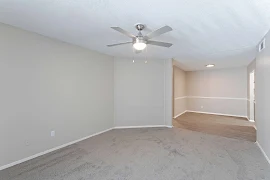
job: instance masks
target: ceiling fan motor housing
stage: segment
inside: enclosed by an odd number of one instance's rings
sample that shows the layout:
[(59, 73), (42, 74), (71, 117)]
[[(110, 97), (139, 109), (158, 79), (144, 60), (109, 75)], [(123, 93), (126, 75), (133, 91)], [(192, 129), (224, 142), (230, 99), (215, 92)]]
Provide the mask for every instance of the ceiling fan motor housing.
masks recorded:
[(142, 31), (145, 27), (145, 25), (138, 23), (140, 24), (136, 24), (135, 26), (138, 31)]
[(121, 43), (109, 45), (106, 46), (111, 47), (121, 45), (128, 44), (132, 43), (134, 48), (139, 51), (143, 50), (146, 46), (148, 44), (164, 47), (170, 47), (173, 45), (170, 43), (163, 42), (148, 40), (155, 37), (168, 32), (173, 30), (172, 29), (170, 26), (164, 26), (156, 30), (149, 33), (145, 36), (140, 32), (144, 29), (145, 29), (146, 26), (143, 24), (139, 23), (135, 25), (135, 28), (139, 31), (137, 35), (135, 35), (119, 27), (110, 27), (113, 29), (131, 38), (133, 40), (130, 42)]
[(146, 45), (146, 41), (142, 36), (138, 36), (133, 40), (133, 44), (136, 43), (145, 43)]

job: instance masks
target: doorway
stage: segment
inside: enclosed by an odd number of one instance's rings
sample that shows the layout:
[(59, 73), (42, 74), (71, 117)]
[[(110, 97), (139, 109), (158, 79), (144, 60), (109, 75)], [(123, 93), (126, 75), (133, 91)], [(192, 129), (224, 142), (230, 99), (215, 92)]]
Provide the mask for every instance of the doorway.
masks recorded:
[(255, 73), (256, 72), (252, 71), (249, 76), (250, 76), (249, 81), (250, 79), (249, 86), (250, 86), (249, 89), (249, 98), (250, 96), (249, 101), (249, 120), (254, 122), (255, 120)]

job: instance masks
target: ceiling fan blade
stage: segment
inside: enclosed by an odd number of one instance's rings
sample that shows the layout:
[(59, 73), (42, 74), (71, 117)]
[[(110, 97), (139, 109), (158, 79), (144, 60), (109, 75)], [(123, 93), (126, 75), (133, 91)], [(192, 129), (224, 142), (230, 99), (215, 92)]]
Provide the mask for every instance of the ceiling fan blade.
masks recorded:
[(133, 42), (123, 42), (125, 43), (121, 43), (106, 45), (109, 47), (118, 46), (118, 45), (131, 44)]
[(131, 38), (136, 38), (136, 36), (132, 34), (127, 31), (122, 29), (123, 28), (117, 27), (110, 27), (113, 29)]
[(152, 38), (168, 32), (173, 30), (172, 29), (170, 26), (163, 26), (165, 27), (161, 27), (161, 28), (149, 33), (149, 34), (146, 35), (147, 40), (148, 39), (151, 39)]
[(147, 45), (148, 44), (159, 46), (166, 47), (170, 47), (174, 44), (164, 42), (154, 41), (147, 41)]

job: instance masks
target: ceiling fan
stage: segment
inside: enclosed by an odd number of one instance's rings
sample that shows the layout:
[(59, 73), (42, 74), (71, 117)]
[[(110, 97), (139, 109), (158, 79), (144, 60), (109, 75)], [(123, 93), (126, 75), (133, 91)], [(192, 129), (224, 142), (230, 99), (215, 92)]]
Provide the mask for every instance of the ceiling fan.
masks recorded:
[(108, 45), (106, 46), (111, 47), (121, 45), (129, 44), (133, 44), (134, 49), (137, 50), (134, 52), (139, 53), (141, 52), (146, 48), (147, 44), (159, 46), (164, 47), (170, 47), (173, 45), (170, 43), (155, 41), (149, 40), (151, 39), (162, 34), (172, 31), (172, 28), (168, 26), (165, 26), (153, 31), (148, 34), (144, 36), (143, 36), (141, 32), (145, 27), (145, 25), (141, 24), (136, 24), (135, 27), (139, 32), (137, 36), (134, 35), (126, 31), (119, 27), (110, 27), (113, 29), (133, 39), (131, 40), (133, 41), (127, 42), (114, 44)]

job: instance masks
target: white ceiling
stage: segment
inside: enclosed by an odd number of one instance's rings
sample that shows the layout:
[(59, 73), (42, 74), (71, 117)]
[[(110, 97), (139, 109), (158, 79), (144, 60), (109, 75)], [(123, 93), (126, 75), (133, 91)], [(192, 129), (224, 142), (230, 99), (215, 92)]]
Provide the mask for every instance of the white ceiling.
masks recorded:
[[(0, 0), (0, 22), (18, 27), (50, 37), (74, 44), (114, 56), (142, 58), (142, 57), (153, 58), (173, 58), (181, 63), (186, 70), (195, 70), (204, 69), (204, 65), (208, 63), (215, 63), (217, 68), (221, 68), (247, 65), (250, 61), (254, 59), (256, 52), (255, 47), (270, 28), (270, 0), (159, 0)], [(139, 22), (146, 24), (147, 28), (144, 33), (146, 33), (165, 25), (171, 26), (173, 31), (156, 38), (152, 40), (156, 40), (170, 42), (174, 44), (171, 48), (163, 48), (149, 45), (146, 52), (139, 55), (134, 54), (131, 45), (126, 45), (110, 48), (106, 46), (108, 44), (129, 41), (130, 39), (111, 29), (110, 26), (118, 26), (135, 34), (136, 31), (133, 25)]]

